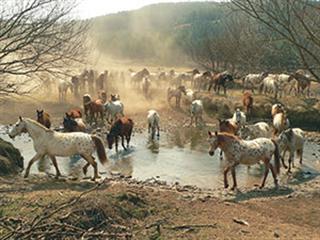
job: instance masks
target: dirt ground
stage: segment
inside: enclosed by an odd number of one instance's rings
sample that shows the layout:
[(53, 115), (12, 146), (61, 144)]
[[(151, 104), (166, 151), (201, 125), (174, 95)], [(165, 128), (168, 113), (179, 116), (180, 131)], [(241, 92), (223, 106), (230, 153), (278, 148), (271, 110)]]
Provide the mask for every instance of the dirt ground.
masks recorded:
[[(150, 184), (121, 176), (109, 180), (97, 189), (83, 196), (79, 202), (66, 208), (51, 217), (56, 220), (71, 212), (79, 210), (95, 208), (95, 214), (103, 216), (104, 224), (111, 220), (115, 224), (122, 226), (122, 230), (111, 229), (111, 225), (103, 225), (108, 230), (118, 233), (110, 239), (264, 239), (319, 239), (320, 235), (319, 221), (320, 217), (320, 180), (318, 176), (308, 182), (302, 183), (297, 187), (284, 187), (279, 189), (267, 188), (263, 190), (247, 189), (241, 192), (230, 192), (219, 188), (213, 192), (190, 187), (163, 185), (157, 182)], [(19, 177), (12, 177), (0, 178), (0, 220), (0, 239), (5, 239), (7, 233), (21, 221), (25, 223), (31, 222), (38, 214), (42, 216), (45, 211), (52, 211), (65, 202), (94, 187), (95, 183), (86, 180), (80, 181), (56, 180), (39, 175), (35, 175), (26, 180)], [(134, 120), (136, 131), (140, 131), (146, 127), (146, 120), (147, 110), (153, 108), (157, 109), (161, 117), (161, 131), (171, 132), (181, 127), (188, 127), (190, 121), (188, 103), (183, 104), (181, 109), (176, 109), (171, 102), (169, 106), (165, 97), (165, 88), (158, 91), (152, 100), (141, 97), (136, 97), (134, 93), (120, 92), (120, 96), (124, 103), (126, 114)], [(63, 114), (71, 108), (81, 107), (81, 100), (70, 100), (66, 103), (57, 103), (55, 92), (51, 95), (11, 100), (4, 102), (0, 106), (0, 124), (14, 123), (19, 115), (34, 118), (36, 109), (44, 109), (51, 114), (54, 127), (58, 127), (62, 121)], [(206, 128), (202, 128), (204, 143), (207, 129), (214, 130), (217, 120), (213, 113), (209, 113), (205, 115)], [(240, 102), (241, 94), (234, 94), (228, 101)], [(87, 231), (92, 231), (86, 224), (80, 226)], [(101, 219), (94, 218), (98, 225)], [(124, 232), (130, 235), (119, 235)], [(64, 227), (61, 231), (67, 231)]]

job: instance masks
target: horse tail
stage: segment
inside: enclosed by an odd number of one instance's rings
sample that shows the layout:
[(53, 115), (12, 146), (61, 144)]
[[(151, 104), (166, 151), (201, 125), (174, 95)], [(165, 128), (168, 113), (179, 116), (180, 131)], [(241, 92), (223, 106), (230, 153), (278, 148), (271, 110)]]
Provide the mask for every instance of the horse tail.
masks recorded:
[(93, 135), (91, 137), (95, 145), (97, 152), (98, 157), (100, 162), (102, 163), (100, 164), (104, 164), (108, 162), (108, 161), (105, 150), (103, 142), (101, 138), (97, 136)]
[(272, 141), (275, 147), (274, 155), (275, 159), (275, 166), (276, 174), (279, 174), (280, 172), (280, 158), (281, 158), (278, 144), (276, 142), (273, 138)]

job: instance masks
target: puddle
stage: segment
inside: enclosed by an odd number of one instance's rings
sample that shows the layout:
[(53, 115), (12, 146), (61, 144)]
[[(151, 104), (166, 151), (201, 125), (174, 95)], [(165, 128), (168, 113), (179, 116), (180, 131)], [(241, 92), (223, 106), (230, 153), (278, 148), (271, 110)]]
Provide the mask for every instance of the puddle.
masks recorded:
[[(114, 149), (112, 150), (107, 149), (107, 153), (110, 163), (110, 170), (119, 172), (125, 175), (130, 175), (137, 179), (144, 180), (154, 177), (157, 177), (170, 183), (178, 182), (184, 185), (195, 185), (202, 188), (215, 188), (223, 186), (223, 176), (222, 174), (224, 162), (219, 160), (219, 150), (216, 151), (214, 157), (208, 156), (208, 145), (206, 141), (206, 131), (200, 131), (196, 129), (189, 129), (182, 131), (178, 131), (171, 135), (167, 135), (161, 131), (160, 141), (149, 141), (147, 133), (135, 133), (131, 141), (129, 151), (123, 151), (121, 144), (119, 147), (119, 154), (116, 154)], [(308, 141), (305, 146), (304, 157), (304, 162), (301, 167), (302, 171), (312, 175), (317, 174), (320, 170), (320, 146)], [(259, 164), (248, 169), (246, 166), (237, 166), (237, 177), (239, 186), (251, 187), (255, 184), (260, 183), (263, 171)], [(15, 147), (19, 148), (25, 160), (25, 166), (35, 153), (33, 149), (33, 142), (26, 134), (19, 136), (13, 141), (5, 134), (6, 128), (2, 126), (0, 129), (0, 135), (4, 140), (12, 142)], [(58, 165), (63, 175), (69, 175), (71, 169), (70, 158), (58, 158)], [(73, 172), (84, 165), (85, 161), (81, 159), (77, 162), (74, 158), (73, 160), (79, 168), (72, 166)], [(102, 175), (107, 173), (105, 168), (99, 163), (99, 171)], [(38, 167), (35, 163), (31, 169), (31, 173), (38, 173)], [(53, 166), (50, 163), (49, 168), (50, 173), (55, 173)], [(267, 181), (272, 184), (272, 178), (270, 173)], [(300, 165), (297, 159), (295, 159), (296, 167)], [(91, 176), (92, 172), (91, 168), (87, 175)], [(229, 179), (231, 182), (231, 175)]]

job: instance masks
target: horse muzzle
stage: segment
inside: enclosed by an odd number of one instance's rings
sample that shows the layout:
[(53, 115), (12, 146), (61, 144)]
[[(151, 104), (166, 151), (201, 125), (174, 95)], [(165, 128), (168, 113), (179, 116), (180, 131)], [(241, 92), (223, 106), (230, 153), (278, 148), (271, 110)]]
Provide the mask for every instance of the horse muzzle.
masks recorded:
[(14, 139), (16, 137), (14, 135), (8, 134), (10, 138), (10, 139)]
[(214, 155), (214, 151), (209, 151), (209, 155), (212, 156)]

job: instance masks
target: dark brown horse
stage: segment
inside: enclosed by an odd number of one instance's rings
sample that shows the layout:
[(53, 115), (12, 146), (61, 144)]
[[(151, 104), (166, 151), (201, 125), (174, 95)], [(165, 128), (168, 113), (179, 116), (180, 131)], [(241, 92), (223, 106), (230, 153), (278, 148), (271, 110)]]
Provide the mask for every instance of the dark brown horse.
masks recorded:
[(221, 85), (222, 86), (224, 90), (224, 94), (226, 95), (226, 83), (229, 82), (233, 81), (233, 79), (232, 75), (227, 72), (221, 72), (223, 73), (219, 73), (213, 76), (211, 81), (209, 82), (209, 86), (208, 91), (210, 91), (213, 85), (214, 86), (214, 90), (218, 95), (220, 91), (220, 89)]
[(98, 118), (99, 114), (102, 121), (104, 120), (104, 107), (103, 100), (99, 99), (95, 100), (92, 100), (90, 95), (89, 94), (85, 94), (83, 97), (83, 102), (85, 114), (86, 118), (89, 118), (90, 123), (94, 122), (93, 121), (97, 123), (97, 116)]
[[(129, 143), (130, 141), (134, 123), (133, 122), (130, 118), (124, 117), (120, 117), (122, 118), (117, 119), (112, 126), (110, 131), (107, 135), (107, 140), (109, 148), (110, 149), (112, 149), (113, 143), (115, 143), (116, 152), (118, 152), (118, 139), (120, 135), (122, 146), (125, 151), (129, 147)], [(124, 138), (126, 138), (127, 143), (127, 147), (125, 147), (124, 142)]]
[(37, 116), (37, 122), (38, 122), (44, 126), (48, 128), (52, 127), (51, 126), (50, 115), (46, 112), (45, 112), (42, 110), (36, 110)]
[(67, 113), (66, 112), (66, 116), (65, 116), (63, 121), (64, 131), (67, 132), (86, 132), (86, 126), (82, 119), (83, 118), (76, 118), (70, 117), (72, 116)]
[(249, 92), (245, 92), (243, 95), (243, 100), (242, 98), (244, 108), (246, 109), (246, 113), (251, 115), (252, 114), (253, 104), (253, 98), (251, 93)]

